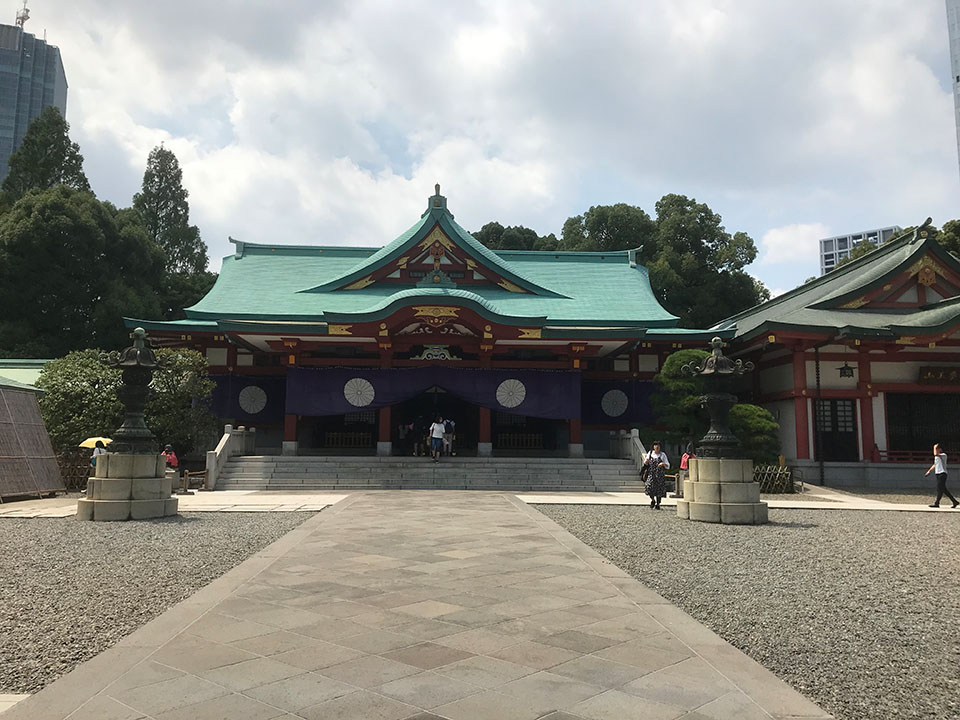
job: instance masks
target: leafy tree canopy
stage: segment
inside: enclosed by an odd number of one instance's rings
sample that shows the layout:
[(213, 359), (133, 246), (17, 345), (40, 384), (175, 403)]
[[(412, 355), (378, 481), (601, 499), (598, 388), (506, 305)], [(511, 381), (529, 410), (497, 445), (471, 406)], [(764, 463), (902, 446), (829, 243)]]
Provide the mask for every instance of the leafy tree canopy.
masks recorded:
[(721, 224), (722, 218), (706, 205), (681, 195), (666, 195), (656, 204), (657, 230), (655, 241), (639, 253), (639, 260), (648, 267), (652, 288), (665, 308), (680, 318), (680, 325), (686, 327), (709, 327), (720, 320), (769, 299), (769, 293), (763, 285), (743, 270), (758, 256), (754, 241), (745, 233), (739, 232), (730, 235)]
[(571, 251), (588, 251), (605, 252), (649, 247), (656, 237), (657, 225), (643, 209), (622, 203), (607, 206), (593, 206), (584, 214), (568, 218), (563, 226), (559, 249)]
[(197, 227), (189, 224), (188, 192), (182, 185), (182, 172), (175, 154), (161, 145), (153, 149), (149, 154), (141, 191), (133, 196), (133, 208), (139, 215), (149, 235), (163, 251), (167, 259), (167, 269), (174, 273), (201, 273), (205, 271), (208, 261), (206, 244), (202, 241)]
[(475, 238), (488, 248), (495, 250), (540, 250), (551, 251), (557, 249), (558, 243), (556, 235), (539, 236), (534, 230), (521, 226), (515, 226), (505, 227), (496, 222), (491, 222), (484, 225), (479, 231), (472, 233)]
[[(47, 392), (39, 398), (41, 413), (54, 446), (62, 450), (73, 447), (87, 437), (100, 435), (109, 437), (123, 422), (123, 407), (115, 395), (122, 379), (119, 371), (105, 366), (99, 361), (99, 350), (89, 349), (70, 353), (45, 365), (36, 384)], [(216, 420), (203, 401), (210, 397), (215, 384), (208, 376), (206, 359), (196, 350), (157, 349), (160, 367), (155, 373), (151, 386), (154, 392), (145, 409), (145, 421), (161, 444), (171, 443), (178, 453), (186, 453), (197, 447), (204, 447), (216, 427)]]
[(49, 189), (28, 191), (0, 221), (0, 306), (17, 310), (0, 314), (0, 352), (9, 356), (32, 357), (57, 357), (75, 349), (93, 346), (121, 348), (128, 336), (122, 324), (121, 316), (156, 317), (159, 313), (155, 286), (162, 273), (162, 255), (137, 222), (131, 222), (129, 213), (97, 200), (92, 194), (61, 185)]
[(951, 220), (944, 223), (943, 227), (936, 236), (937, 241), (948, 251), (954, 255), (960, 257), (960, 220)]
[[(623, 203), (605, 206), (593, 206), (584, 214), (568, 218), (563, 227), (559, 243), (553, 247), (540, 238), (543, 249), (574, 251), (607, 252), (638, 249), (638, 261), (648, 268), (651, 285), (657, 298), (666, 309), (679, 317), (679, 324), (684, 327), (709, 327), (720, 320), (769, 299), (769, 291), (743, 269), (757, 258), (755, 242), (744, 232), (729, 233), (722, 225), (722, 218), (706, 205), (681, 195), (671, 194), (663, 197), (656, 205), (657, 219), (652, 219), (643, 209)], [(535, 232), (527, 230), (527, 235), (507, 236), (510, 230), (526, 230), (522, 228), (504, 228), (498, 223), (489, 223), (475, 236), (491, 248), (542, 249), (534, 243)]]
[(90, 191), (90, 185), (83, 171), (83, 158), (78, 145), (69, 139), (69, 125), (56, 107), (49, 106), (30, 124), (19, 148), (9, 159), (10, 170), (2, 185), (2, 189), (15, 201), (31, 189), (46, 189), (62, 184), (77, 190)]

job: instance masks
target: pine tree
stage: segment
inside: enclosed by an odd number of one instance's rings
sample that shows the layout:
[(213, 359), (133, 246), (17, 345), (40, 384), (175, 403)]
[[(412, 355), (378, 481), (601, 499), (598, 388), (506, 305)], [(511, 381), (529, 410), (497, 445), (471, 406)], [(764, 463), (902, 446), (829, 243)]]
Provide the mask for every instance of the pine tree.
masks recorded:
[(203, 273), (208, 261), (206, 244), (202, 241), (197, 227), (189, 224), (188, 191), (182, 186), (182, 172), (175, 154), (161, 145), (153, 149), (149, 154), (141, 192), (134, 196), (133, 205), (150, 235), (166, 255), (168, 273)]
[(3, 182), (2, 189), (14, 200), (18, 199), (31, 189), (48, 189), (61, 183), (77, 190), (90, 191), (90, 185), (83, 171), (83, 158), (78, 145), (69, 139), (69, 125), (55, 106), (49, 106), (30, 124), (19, 148), (9, 159), (10, 172)]

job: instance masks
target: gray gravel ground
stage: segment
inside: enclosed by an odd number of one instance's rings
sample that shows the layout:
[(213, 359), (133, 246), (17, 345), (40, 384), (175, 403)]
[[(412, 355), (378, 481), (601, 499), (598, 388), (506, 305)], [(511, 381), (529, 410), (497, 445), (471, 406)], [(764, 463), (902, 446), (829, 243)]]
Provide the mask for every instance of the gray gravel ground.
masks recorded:
[(151, 521), (119, 523), (80, 522), (74, 519), (0, 519), (0, 693), (33, 693), (82, 662), (114, 645), (117, 641), (305, 521), (315, 513), (222, 513), (204, 512)]
[(626, 571), (679, 606), (832, 713), (840, 720), (960, 719), (960, 515), (856, 511), (770, 510), (771, 524), (759, 527), (723, 526), (680, 520), (672, 513), (634, 507), (541, 505), (539, 509)]

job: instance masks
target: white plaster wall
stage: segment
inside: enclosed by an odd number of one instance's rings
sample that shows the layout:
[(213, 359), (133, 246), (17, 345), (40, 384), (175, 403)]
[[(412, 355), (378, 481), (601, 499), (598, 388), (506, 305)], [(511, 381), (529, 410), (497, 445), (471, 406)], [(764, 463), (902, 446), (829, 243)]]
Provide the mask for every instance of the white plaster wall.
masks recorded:
[[(821, 389), (856, 389), (858, 381), (857, 356), (851, 353), (848, 363), (854, 370), (854, 377), (846, 378), (840, 377), (839, 368), (843, 366), (843, 361), (821, 359), (820, 363), (821, 379)], [(807, 359), (806, 365), (807, 387), (812, 389), (816, 387), (816, 361)]]
[(779, 424), (779, 436), (782, 454), (789, 460), (796, 459), (796, 420), (794, 412), (794, 404), (792, 400), (787, 400), (768, 403), (763, 405), (777, 420)]
[(638, 358), (638, 370), (641, 372), (655, 372), (659, 370), (659, 363), (658, 356), (654, 355), (647, 355), (641, 354)]
[(207, 348), (206, 353), (208, 364), (212, 366), (225, 366), (227, 363), (227, 354), (228, 352), (226, 348)]
[(871, 398), (872, 402), (872, 406), (875, 442), (880, 450), (887, 450), (885, 399), (885, 393), (879, 393)]
[(949, 362), (949, 358), (945, 357), (943, 362), (923, 361), (879, 362), (871, 363), (872, 383), (916, 383), (919, 379), (920, 367), (944, 365), (955, 365), (960, 358), (956, 358), (954, 362)]
[(788, 364), (760, 370), (760, 385), (764, 393), (772, 393), (789, 390), (793, 389), (793, 377), (792, 364)]

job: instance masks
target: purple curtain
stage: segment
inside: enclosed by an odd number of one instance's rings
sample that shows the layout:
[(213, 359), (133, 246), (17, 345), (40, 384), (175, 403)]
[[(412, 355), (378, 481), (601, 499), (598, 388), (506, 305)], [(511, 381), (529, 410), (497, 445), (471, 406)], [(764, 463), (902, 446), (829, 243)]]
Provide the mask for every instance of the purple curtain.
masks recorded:
[(230, 418), (249, 425), (282, 423), (284, 414), (286, 377), (282, 376), (242, 375), (211, 375), (216, 385), (212, 395), (211, 410), (219, 418)]
[(655, 386), (651, 381), (589, 381), (582, 384), (582, 406), (581, 417), (584, 424), (609, 425), (643, 425), (652, 424), (654, 419), (650, 398)]
[(446, 367), (421, 367), (413, 368), (378, 370), (335, 368), (325, 369), (289, 368), (286, 390), (286, 412), (306, 416), (336, 415), (363, 409), (372, 409), (396, 404), (414, 397), (436, 386), (471, 403), (492, 409), (526, 416), (559, 419), (578, 417), (580, 410), (580, 373), (567, 371), (461, 369)]

